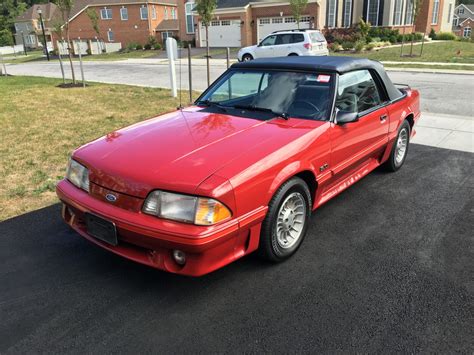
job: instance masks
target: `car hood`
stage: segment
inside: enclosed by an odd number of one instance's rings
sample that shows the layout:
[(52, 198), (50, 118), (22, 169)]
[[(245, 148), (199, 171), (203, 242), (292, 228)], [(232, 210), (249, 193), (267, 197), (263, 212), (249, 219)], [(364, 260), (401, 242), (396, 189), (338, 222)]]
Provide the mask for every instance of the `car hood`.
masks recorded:
[[(286, 134), (300, 121), (279, 119), (265, 121), (223, 114), (204, 112), (201, 108), (192, 107), (182, 111), (178, 111), (153, 118), (126, 128), (115, 131), (76, 150), (73, 157), (88, 167), (91, 182), (115, 191), (143, 198), (153, 189), (162, 189), (189, 193), (193, 193), (203, 181), (232, 160), (250, 152), (256, 145), (260, 145), (269, 139), (275, 140), (285, 135), (287, 139), (281, 139), (283, 145), (295, 134)], [(304, 133), (299, 130), (297, 135)]]

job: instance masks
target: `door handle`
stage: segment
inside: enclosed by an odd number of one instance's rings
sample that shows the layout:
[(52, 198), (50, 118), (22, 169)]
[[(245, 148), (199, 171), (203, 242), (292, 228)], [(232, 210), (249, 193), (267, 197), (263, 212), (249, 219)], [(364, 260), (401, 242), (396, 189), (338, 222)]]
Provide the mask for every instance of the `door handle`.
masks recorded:
[(389, 115), (385, 114), (380, 116), (380, 120), (382, 123), (385, 122), (388, 117), (388, 116)]

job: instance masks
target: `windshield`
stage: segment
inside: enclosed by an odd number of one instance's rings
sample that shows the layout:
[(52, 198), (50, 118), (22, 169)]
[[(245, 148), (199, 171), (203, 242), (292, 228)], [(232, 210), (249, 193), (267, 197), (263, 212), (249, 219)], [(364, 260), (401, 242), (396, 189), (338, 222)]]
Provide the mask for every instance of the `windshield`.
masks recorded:
[(280, 71), (232, 70), (199, 99), (198, 104), (218, 104), (221, 109), (233, 109), (240, 112), (232, 112), (232, 114), (246, 115), (241, 109), (246, 108), (248, 112), (253, 110), (284, 117), (292, 117), (319, 120), (328, 120), (328, 110), (330, 103), (330, 87), (333, 77), (329, 74)]

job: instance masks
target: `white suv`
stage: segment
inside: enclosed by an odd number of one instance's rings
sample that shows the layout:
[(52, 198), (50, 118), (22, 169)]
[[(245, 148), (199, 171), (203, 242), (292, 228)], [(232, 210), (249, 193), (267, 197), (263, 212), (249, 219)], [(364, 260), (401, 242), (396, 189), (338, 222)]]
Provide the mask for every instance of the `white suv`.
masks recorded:
[(310, 55), (317, 56), (323, 56), (328, 55), (327, 41), (321, 32), (317, 30), (288, 30), (284, 31), (277, 31), (272, 33), (266, 37), (257, 45), (241, 48), (238, 53), (238, 61), (247, 61), (258, 58), (269, 57), (294, 56), (306, 56)]

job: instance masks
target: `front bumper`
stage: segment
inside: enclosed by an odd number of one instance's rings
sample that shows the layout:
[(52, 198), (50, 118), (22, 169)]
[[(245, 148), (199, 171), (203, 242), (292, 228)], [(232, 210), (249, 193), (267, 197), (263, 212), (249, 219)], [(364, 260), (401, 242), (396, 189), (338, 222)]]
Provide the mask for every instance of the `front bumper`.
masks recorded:
[[(159, 219), (142, 213), (126, 210), (100, 200), (77, 188), (65, 179), (57, 184), (56, 192), (63, 205), (62, 214), (65, 221), (83, 237), (107, 250), (134, 261), (159, 269), (175, 273), (192, 276), (200, 276), (215, 270), (257, 249), (260, 232), (260, 226), (266, 214), (267, 208), (261, 207), (239, 218), (234, 218), (229, 221), (212, 226), (198, 226)], [(97, 239), (88, 234), (84, 220), (84, 213), (91, 213), (112, 222), (116, 225), (119, 243), (115, 246)], [(186, 263), (182, 266), (177, 264), (172, 257), (172, 252), (176, 249), (186, 252)]]

